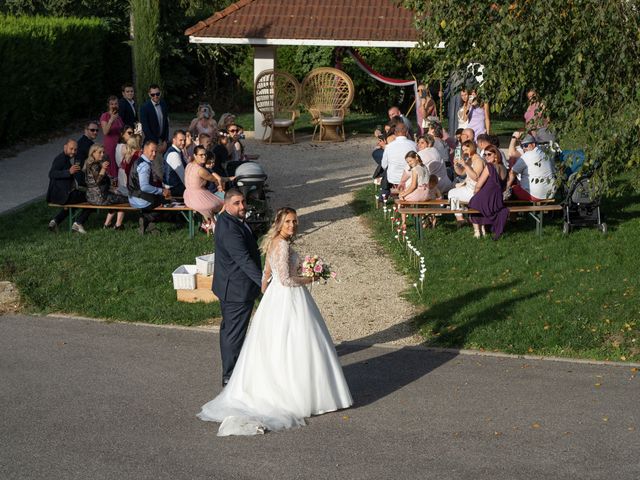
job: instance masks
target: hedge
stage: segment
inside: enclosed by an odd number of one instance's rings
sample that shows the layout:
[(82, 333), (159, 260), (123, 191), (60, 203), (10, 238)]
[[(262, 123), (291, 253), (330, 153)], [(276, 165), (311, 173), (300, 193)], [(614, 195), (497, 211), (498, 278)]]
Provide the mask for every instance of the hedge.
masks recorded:
[(62, 126), (71, 119), (86, 118), (97, 109), (95, 105), (104, 103), (105, 97), (104, 75), (105, 65), (104, 55), (108, 29), (100, 20), (93, 18), (86, 19), (49, 17), (16, 17), (0, 15), (0, 114), (0, 145), (10, 145), (23, 136), (46, 132)]

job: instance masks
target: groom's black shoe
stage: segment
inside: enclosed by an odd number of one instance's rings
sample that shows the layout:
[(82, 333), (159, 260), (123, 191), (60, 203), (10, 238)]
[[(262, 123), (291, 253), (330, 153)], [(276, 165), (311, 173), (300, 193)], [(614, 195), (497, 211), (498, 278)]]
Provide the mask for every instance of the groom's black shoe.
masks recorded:
[(223, 388), (228, 384), (229, 380), (230, 379), (223, 378), (222, 382), (222, 386)]

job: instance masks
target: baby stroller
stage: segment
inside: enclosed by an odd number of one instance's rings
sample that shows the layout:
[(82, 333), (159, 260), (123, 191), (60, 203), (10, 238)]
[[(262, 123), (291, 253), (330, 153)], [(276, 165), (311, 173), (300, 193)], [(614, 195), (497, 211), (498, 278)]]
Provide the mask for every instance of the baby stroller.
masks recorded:
[(567, 193), (563, 205), (564, 222), (563, 225), (563, 233), (567, 234), (575, 227), (595, 226), (601, 230), (604, 235), (607, 231), (607, 225), (602, 220), (600, 209), (600, 190), (591, 177), (575, 173), (569, 179), (567, 185)]
[(271, 221), (271, 213), (268, 201), (266, 185), (267, 176), (261, 165), (255, 162), (245, 162), (238, 166), (235, 172), (235, 184), (245, 197), (247, 204), (246, 222), (255, 234), (264, 233), (269, 228)]

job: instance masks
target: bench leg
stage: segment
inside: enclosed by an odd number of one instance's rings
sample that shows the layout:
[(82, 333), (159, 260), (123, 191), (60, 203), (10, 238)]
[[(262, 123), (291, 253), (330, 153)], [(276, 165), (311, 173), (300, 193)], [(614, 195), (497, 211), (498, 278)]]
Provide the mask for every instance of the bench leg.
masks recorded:
[(543, 221), (543, 212), (529, 212), (536, 222), (536, 235), (540, 237), (542, 235)]
[(188, 230), (189, 238), (193, 240), (195, 233), (194, 225), (193, 212), (194, 211), (190, 210), (186, 212), (184, 211), (180, 211), (181, 215), (187, 220), (188, 224)]

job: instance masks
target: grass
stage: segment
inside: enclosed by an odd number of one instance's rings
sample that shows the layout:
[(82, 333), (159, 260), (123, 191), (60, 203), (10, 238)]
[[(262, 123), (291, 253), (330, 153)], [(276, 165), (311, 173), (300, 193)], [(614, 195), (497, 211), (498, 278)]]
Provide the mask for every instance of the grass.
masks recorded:
[(122, 232), (101, 229), (105, 213), (93, 214), (85, 226), (88, 230), (87, 235), (69, 234), (61, 224), (58, 234), (50, 234), (45, 227), (55, 211), (40, 201), (16, 212), (0, 216), (0, 279), (17, 283), (26, 312), (45, 314), (61, 312), (108, 319), (164, 324), (197, 325), (210, 323), (220, 315), (219, 304), (177, 303), (171, 273), (182, 264), (194, 264), (196, 256), (213, 251), (213, 240), (198, 234), (194, 240), (189, 240), (185, 227), (177, 230), (170, 224), (160, 224), (160, 234), (140, 236), (137, 231), (137, 222), (133, 214), (127, 217), (127, 230)]
[[(469, 348), (510, 353), (630, 361), (640, 361), (640, 332), (637, 325), (640, 314), (640, 263), (635, 246), (640, 235), (640, 195), (606, 200), (603, 211), (610, 230), (606, 236), (595, 229), (580, 229), (566, 236), (562, 234), (562, 219), (546, 220), (543, 237), (536, 237), (533, 220), (521, 217), (515, 225), (509, 225), (503, 238), (497, 242), (473, 239), (471, 228), (456, 229), (452, 218), (442, 217), (436, 230), (427, 230), (422, 241), (416, 241), (413, 228), (409, 228), (409, 236), (426, 259), (426, 276), (422, 291), (412, 287), (405, 296), (424, 310), (414, 320), (427, 345), (443, 347)], [(377, 239), (393, 257), (399, 270), (408, 276), (411, 283), (418, 282), (418, 269), (405, 246), (395, 239), (388, 220), (373, 205), (374, 189), (372, 185), (358, 192), (354, 206), (372, 228)]]

